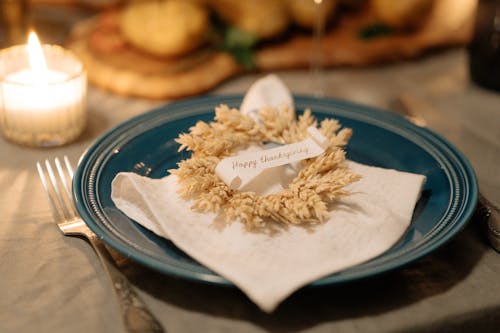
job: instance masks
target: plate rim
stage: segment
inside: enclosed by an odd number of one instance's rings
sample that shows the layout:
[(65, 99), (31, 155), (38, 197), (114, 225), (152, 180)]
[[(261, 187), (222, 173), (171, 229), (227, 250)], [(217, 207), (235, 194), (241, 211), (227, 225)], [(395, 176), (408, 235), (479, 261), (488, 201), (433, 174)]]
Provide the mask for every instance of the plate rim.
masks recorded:
[[(476, 175), (470, 163), (463, 153), (445, 138), (427, 128), (417, 126), (398, 114), (382, 109), (332, 97), (319, 97), (294, 93), (293, 97), (296, 104), (303, 104), (307, 102), (315, 104), (327, 104), (343, 111), (350, 115), (350, 119), (361, 121), (365, 118), (372, 120), (368, 124), (377, 125), (386, 131), (388, 123), (395, 122), (389, 127), (398, 128), (407, 134), (412, 133), (422, 139), (428, 140), (432, 139), (451, 153), (459, 163), (469, 183), (467, 204), (459, 218), (455, 219), (455, 223), (450, 226), (444, 225), (450, 229), (436, 240), (424, 243), (424, 248), (406, 254), (404, 261), (398, 260), (388, 260), (384, 264), (370, 267), (369, 263), (375, 259), (384, 256), (385, 252), (379, 256), (361, 264), (354, 266), (342, 271), (349, 271), (354, 273), (346, 276), (332, 274), (312, 282), (309, 286), (321, 286), (347, 282), (361, 279), (398, 269), (432, 252), (446, 243), (464, 228), (474, 213), (478, 198), (478, 187)], [(137, 262), (160, 272), (200, 282), (225, 286), (234, 286), (231, 282), (216, 273), (210, 274), (188, 271), (171, 266), (165, 267), (165, 262), (130, 251), (130, 247), (115, 242), (94, 219), (87, 210), (84, 204), (84, 185), (81, 181), (84, 174), (89, 168), (89, 162), (107, 140), (113, 137), (117, 138), (144, 123), (153, 120), (167, 109), (173, 109), (192, 104), (206, 103), (206, 110), (213, 108), (219, 103), (228, 103), (242, 100), (243, 94), (226, 94), (222, 95), (205, 95), (173, 102), (162, 105), (133, 117), (118, 124), (99, 136), (82, 155), (74, 174), (73, 183), (73, 197), (79, 213), (88, 226), (108, 245)], [(171, 119), (167, 116), (163, 117), (161, 125), (190, 115), (177, 111), (168, 110), (177, 118)], [(381, 116), (380, 120), (373, 115)], [(212, 101), (210, 105), (205, 101)], [(146, 132), (141, 130), (138, 134)], [(359, 116), (353, 118), (353, 114)], [(410, 140), (414, 144), (418, 144), (414, 141)]]

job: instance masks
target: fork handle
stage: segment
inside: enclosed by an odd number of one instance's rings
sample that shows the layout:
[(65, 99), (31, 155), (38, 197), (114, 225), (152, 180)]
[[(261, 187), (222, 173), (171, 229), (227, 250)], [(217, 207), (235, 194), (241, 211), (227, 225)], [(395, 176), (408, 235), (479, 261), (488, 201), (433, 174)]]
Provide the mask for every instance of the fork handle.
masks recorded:
[(119, 271), (115, 265), (113, 259), (101, 240), (95, 235), (85, 235), (97, 254), (105, 270), (111, 279), (114, 291), (116, 293), (121, 310), (126, 331), (132, 333), (160, 333), (164, 332), (163, 328), (147, 308), (146, 306), (136, 293), (127, 279)]

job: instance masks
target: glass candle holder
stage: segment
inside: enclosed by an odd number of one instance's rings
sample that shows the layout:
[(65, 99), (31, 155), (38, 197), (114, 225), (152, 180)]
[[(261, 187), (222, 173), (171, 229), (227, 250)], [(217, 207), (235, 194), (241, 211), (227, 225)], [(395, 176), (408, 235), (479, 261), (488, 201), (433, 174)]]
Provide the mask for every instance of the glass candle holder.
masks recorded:
[(10, 141), (29, 146), (43, 147), (58, 146), (75, 140), (83, 131), (87, 123), (86, 106), (87, 77), (82, 63), (69, 51), (59, 46), (53, 45), (42, 45), (43, 52), (48, 70), (44, 73), (46, 77), (42, 81), (33, 80), (30, 69), (30, 61), (27, 45), (18, 45), (0, 51), (0, 127), (5, 138)]

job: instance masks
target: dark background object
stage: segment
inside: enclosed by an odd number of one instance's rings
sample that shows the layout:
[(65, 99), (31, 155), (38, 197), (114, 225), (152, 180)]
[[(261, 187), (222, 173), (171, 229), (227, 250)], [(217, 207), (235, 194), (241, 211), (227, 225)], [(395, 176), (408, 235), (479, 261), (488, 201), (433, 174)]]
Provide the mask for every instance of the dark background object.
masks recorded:
[(469, 71), (471, 80), (481, 86), (493, 90), (500, 91), (500, 1), (496, 0), (480, 0), (478, 4), (475, 25), (474, 35), (472, 40), (468, 47), (469, 59)]

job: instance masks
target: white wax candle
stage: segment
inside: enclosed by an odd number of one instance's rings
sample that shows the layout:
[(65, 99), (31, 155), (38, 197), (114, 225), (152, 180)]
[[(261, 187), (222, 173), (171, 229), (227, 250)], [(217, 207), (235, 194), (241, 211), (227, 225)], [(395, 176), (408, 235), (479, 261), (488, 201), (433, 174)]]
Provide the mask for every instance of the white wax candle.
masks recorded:
[(70, 52), (58, 46), (52, 45), (41, 45), (35, 33), (31, 32), (28, 38), (28, 44), (11, 47), (0, 52), (0, 108), (0, 125), (6, 138), (19, 143), (37, 146), (50, 146), (63, 144), (74, 139), (83, 131), (86, 121), (86, 115), (85, 108), (87, 80), (85, 71), (80, 61)]
[(36, 135), (51, 134), (67, 131), (85, 121), (83, 109), (85, 93), (85, 80), (72, 80), (66, 72), (55, 70), (46, 70), (41, 78), (27, 68), (22, 70), (8, 74), (2, 82), (4, 117), (10, 130), (21, 133)]

